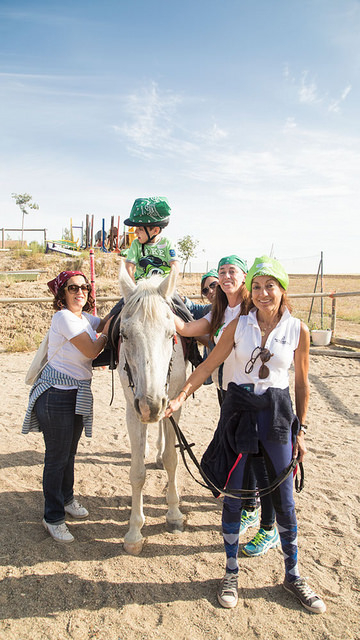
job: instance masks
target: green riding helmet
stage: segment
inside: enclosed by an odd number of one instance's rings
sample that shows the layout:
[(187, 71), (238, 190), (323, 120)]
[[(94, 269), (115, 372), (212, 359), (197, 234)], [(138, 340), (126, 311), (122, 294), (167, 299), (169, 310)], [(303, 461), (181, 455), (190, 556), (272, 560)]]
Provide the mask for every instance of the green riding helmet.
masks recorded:
[(124, 220), (124, 224), (128, 226), (157, 226), (161, 228), (166, 227), (169, 221), (171, 208), (166, 197), (150, 197), (148, 198), (137, 198), (133, 205), (130, 213), (130, 217)]

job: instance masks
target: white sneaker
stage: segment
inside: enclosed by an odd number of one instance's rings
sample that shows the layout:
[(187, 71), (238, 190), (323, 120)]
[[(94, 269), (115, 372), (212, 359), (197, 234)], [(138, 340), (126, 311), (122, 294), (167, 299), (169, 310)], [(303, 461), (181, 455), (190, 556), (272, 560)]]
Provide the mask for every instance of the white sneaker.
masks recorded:
[(43, 518), (42, 523), (44, 527), (49, 533), (56, 542), (63, 543), (71, 543), (75, 540), (73, 536), (68, 529), (65, 523), (57, 525), (53, 525), (48, 523)]
[(64, 506), (64, 509), (66, 513), (70, 514), (73, 518), (78, 519), (84, 519), (88, 517), (89, 513), (86, 508), (81, 505), (75, 498), (72, 502)]
[(238, 574), (228, 572), (225, 575), (220, 582), (217, 592), (217, 597), (220, 604), (225, 608), (233, 608), (237, 605), (238, 599)]

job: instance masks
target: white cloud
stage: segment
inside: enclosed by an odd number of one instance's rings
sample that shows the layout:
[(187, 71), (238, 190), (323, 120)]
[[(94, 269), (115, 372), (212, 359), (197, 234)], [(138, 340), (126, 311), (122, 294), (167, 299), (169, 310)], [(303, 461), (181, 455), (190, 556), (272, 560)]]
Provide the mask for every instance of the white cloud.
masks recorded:
[(350, 92), (352, 88), (349, 84), (342, 92), (340, 98), (336, 100), (331, 101), (331, 102), (328, 109), (329, 111), (334, 113), (338, 113), (342, 110), (340, 108), (341, 103), (345, 101)]
[(301, 103), (310, 104), (317, 103), (321, 101), (318, 95), (318, 91), (316, 83), (313, 81), (308, 82), (307, 78), (309, 73), (305, 70), (302, 74), (300, 85), (298, 92), (299, 98)]

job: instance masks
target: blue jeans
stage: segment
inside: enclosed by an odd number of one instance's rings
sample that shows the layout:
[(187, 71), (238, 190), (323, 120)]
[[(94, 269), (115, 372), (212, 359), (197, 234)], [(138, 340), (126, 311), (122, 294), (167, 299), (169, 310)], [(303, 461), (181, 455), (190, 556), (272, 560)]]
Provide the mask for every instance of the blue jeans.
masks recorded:
[(71, 503), (73, 499), (74, 471), (74, 462), (78, 444), (83, 428), (83, 419), (81, 415), (76, 415), (75, 410), (77, 390), (58, 389), (51, 387), (38, 398), (35, 404), (35, 411), (43, 433), (45, 444), (45, 450), (43, 480), (43, 490), (45, 501), (44, 520), (50, 524), (62, 524), (65, 520), (64, 505)]

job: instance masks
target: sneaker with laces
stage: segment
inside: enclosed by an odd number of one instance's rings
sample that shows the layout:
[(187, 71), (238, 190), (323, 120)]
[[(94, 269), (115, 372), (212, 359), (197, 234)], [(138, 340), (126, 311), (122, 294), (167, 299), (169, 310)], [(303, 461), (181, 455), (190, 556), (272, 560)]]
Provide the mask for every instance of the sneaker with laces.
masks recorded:
[(275, 548), (280, 545), (280, 539), (279, 534), (276, 527), (269, 531), (262, 528), (259, 529), (254, 538), (243, 547), (242, 552), (247, 556), (258, 556), (266, 554), (269, 549)]
[(306, 582), (304, 578), (299, 577), (294, 582), (290, 582), (285, 579), (283, 585), (284, 589), (293, 594), (299, 600), (303, 607), (310, 611), (314, 613), (320, 614), (326, 612), (326, 605), (322, 600), (309, 586)]
[(75, 540), (73, 536), (68, 529), (65, 523), (57, 525), (53, 525), (47, 522), (43, 518), (42, 523), (44, 527), (49, 533), (56, 542), (61, 543), (71, 543)]
[(88, 518), (89, 514), (88, 510), (84, 507), (75, 499), (72, 502), (64, 506), (64, 509), (66, 513), (70, 514), (73, 518), (78, 519), (83, 519)]
[(219, 602), (222, 607), (227, 608), (233, 608), (237, 605), (238, 601), (238, 573), (226, 573), (220, 582), (217, 592), (217, 597)]
[(243, 534), (248, 528), (258, 526), (259, 522), (259, 509), (255, 508), (253, 511), (247, 511), (246, 509), (242, 509), (240, 526), (239, 535)]

